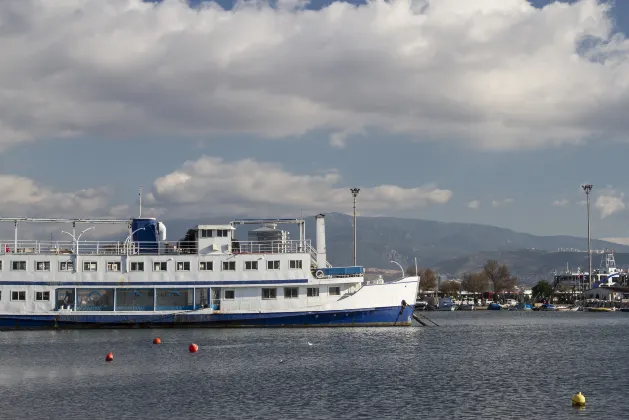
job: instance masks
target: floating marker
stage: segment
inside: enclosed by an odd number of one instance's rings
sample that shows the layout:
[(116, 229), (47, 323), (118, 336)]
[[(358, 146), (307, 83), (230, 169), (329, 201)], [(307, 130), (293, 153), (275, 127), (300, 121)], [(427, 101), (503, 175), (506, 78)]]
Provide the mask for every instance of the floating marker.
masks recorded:
[(572, 405), (575, 406), (581, 407), (585, 406), (585, 397), (583, 396), (581, 392), (579, 392), (573, 396), (571, 400), (572, 401)]
[(198, 350), (199, 346), (196, 344), (193, 343), (189, 345), (189, 352), (194, 353), (196, 353)]
[(110, 362), (113, 361), (114, 357), (113, 352), (109, 352), (108, 354), (107, 352), (106, 359), (105, 357), (106, 362)]
[(161, 344), (161, 339), (159, 337), (155, 337), (157, 338), (154, 338), (153, 343), (154, 344)]

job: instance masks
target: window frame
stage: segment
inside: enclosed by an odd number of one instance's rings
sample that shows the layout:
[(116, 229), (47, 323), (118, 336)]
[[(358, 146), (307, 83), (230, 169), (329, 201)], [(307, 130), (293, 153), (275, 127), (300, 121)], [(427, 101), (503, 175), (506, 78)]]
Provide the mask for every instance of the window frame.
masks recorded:
[[(97, 272), (98, 270), (98, 262), (96, 261), (83, 261), (83, 265), (82, 266), (83, 270), (81, 271), (86, 272)], [(91, 267), (92, 264), (94, 264), (94, 269), (85, 269), (87, 263)]]
[[(168, 270), (168, 261), (153, 261), (153, 271), (156, 272), (167, 272)], [(162, 267), (165, 267), (163, 270)]]
[(299, 259), (300, 260), (289, 260), (289, 269), (294, 270), (303, 269), (303, 260)]
[[(35, 261), (35, 271), (40, 272), (47, 272), (51, 271), (51, 262), (49, 261)], [(43, 269), (39, 269), (38, 266), (39, 264), (43, 264), (44, 266), (44, 268)], [(47, 270), (46, 267), (46, 263), (48, 266)]]
[[(224, 295), (223, 295), (224, 300), (235, 300), (235, 289), (224, 289)], [(229, 297), (227, 295), (229, 291), (232, 295), (233, 296)]]
[[(26, 271), (26, 260), (11, 260), (11, 271)], [(20, 268), (15, 268), (15, 264), (19, 264), (18, 267)]]
[[(129, 271), (134, 272), (144, 272), (144, 261), (132, 261), (131, 263), (130, 261)], [(134, 266), (135, 264), (135, 268), (134, 270)]]
[[(121, 272), (122, 270), (122, 266), (120, 261), (107, 261), (106, 270), (108, 272)], [(112, 270), (111, 271), (110, 266), (117, 265), (118, 269), (116, 270)]]
[[(277, 298), (277, 288), (261, 288), (261, 292), (262, 300), (276, 300)], [(265, 292), (267, 292), (268, 296), (266, 298), (265, 296)]]
[[(299, 287), (284, 287), (284, 299), (298, 299), (299, 297)], [(292, 293), (295, 292), (297, 293)]]
[[(67, 261), (59, 261), (59, 263), (58, 267), (60, 272), (74, 271), (74, 261), (69, 260)], [(62, 265), (65, 265), (65, 268), (62, 268)]]
[[(318, 297), (320, 296), (320, 292), (319, 287), (308, 287), (307, 290), (306, 297)], [(316, 290), (316, 295), (315, 293)]]
[[(25, 302), (26, 300), (26, 290), (11, 290), (10, 301), (15, 302)], [(18, 293), (18, 298), (16, 299), (14, 299), (14, 293)], [(20, 294), (23, 294), (23, 299), (20, 299)]]
[(234, 261), (222, 261), (222, 271), (236, 271), (236, 262)]
[(50, 301), (50, 291), (36, 291), (35, 294), (35, 301), (42, 302)]
[[(213, 261), (200, 261), (199, 264), (199, 271), (214, 271), (213, 268)], [(202, 268), (202, 264), (204, 267), (206, 268)], [(211, 268), (208, 268), (209, 267)]]
[[(258, 271), (259, 269), (259, 265), (257, 260), (250, 260), (244, 262), (244, 270), (247, 271)], [(250, 264), (250, 267), (248, 268), (247, 269), (247, 264)]]
[(267, 260), (267, 270), (275, 271), (276, 270), (280, 270), (281, 264), (280, 265), (280, 260)]
[[(328, 295), (331, 296), (341, 296), (341, 287), (339, 286), (329, 286), (328, 289)], [(332, 291), (333, 289), (338, 290), (338, 293), (332, 293)]]
[[(176, 271), (180, 271), (187, 272), (191, 271), (191, 266), (190, 261), (177, 261), (176, 264)], [(182, 264), (182, 268), (178, 268), (180, 267), (180, 264)], [(187, 264), (187, 269), (186, 267)]]

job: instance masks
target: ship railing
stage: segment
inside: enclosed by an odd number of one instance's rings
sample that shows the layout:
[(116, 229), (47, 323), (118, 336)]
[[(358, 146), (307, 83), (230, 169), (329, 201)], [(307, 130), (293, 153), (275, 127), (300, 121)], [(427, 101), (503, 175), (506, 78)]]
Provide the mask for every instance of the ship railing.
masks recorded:
[(232, 242), (232, 252), (235, 254), (273, 254), (296, 253), (306, 253), (310, 247), (310, 240), (288, 240), (266, 241), (235, 241)]
[(77, 243), (70, 241), (6, 240), (0, 240), (0, 254), (23, 255), (134, 255), (170, 255), (197, 254), (197, 241), (132, 242), (124, 241), (81, 241)]
[[(306, 251), (310, 254), (311, 258), (311, 262), (313, 266), (317, 266), (317, 254), (316, 250), (309, 242)], [(326, 267), (331, 269), (332, 265), (327, 261), (326, 262)]]

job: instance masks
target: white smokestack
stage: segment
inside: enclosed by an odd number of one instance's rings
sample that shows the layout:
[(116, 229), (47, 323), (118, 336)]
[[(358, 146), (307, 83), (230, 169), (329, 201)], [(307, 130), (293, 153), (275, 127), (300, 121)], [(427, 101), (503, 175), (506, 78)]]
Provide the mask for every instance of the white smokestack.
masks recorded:
[(323, 214), (317, 214), (316, 217), (316, 240), (317, 262), (317, 268), (325, 268), (327, 260), (326, 250), (325, 229), (325, 219)]

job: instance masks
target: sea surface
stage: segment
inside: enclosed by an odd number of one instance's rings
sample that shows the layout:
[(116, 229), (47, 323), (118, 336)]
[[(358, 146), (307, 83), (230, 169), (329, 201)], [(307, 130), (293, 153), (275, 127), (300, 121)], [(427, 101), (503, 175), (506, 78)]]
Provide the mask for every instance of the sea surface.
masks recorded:
[[(520, 419), (524, 418), (581, 419), (620, 419), (629, 417), (629, 356), (629, 313), (563, 313), (478, 311), (474, 312), (424, 312), (439, 326), (399, 328), (220, 329), (106, 330), (76, 331), (0, 332), (0, 419), (399, 419)], [(571, 407), (570, 397), (579, 390), (587, 397), (587, 407), (581, 410)], [(190, 342), (200, 345), (197, 354), (188, 352)], [(114, 352), (114, 362), (104, 362), (108, 351)], [(162, 345), (152, 345), (153, 337), (161, 337)]]

